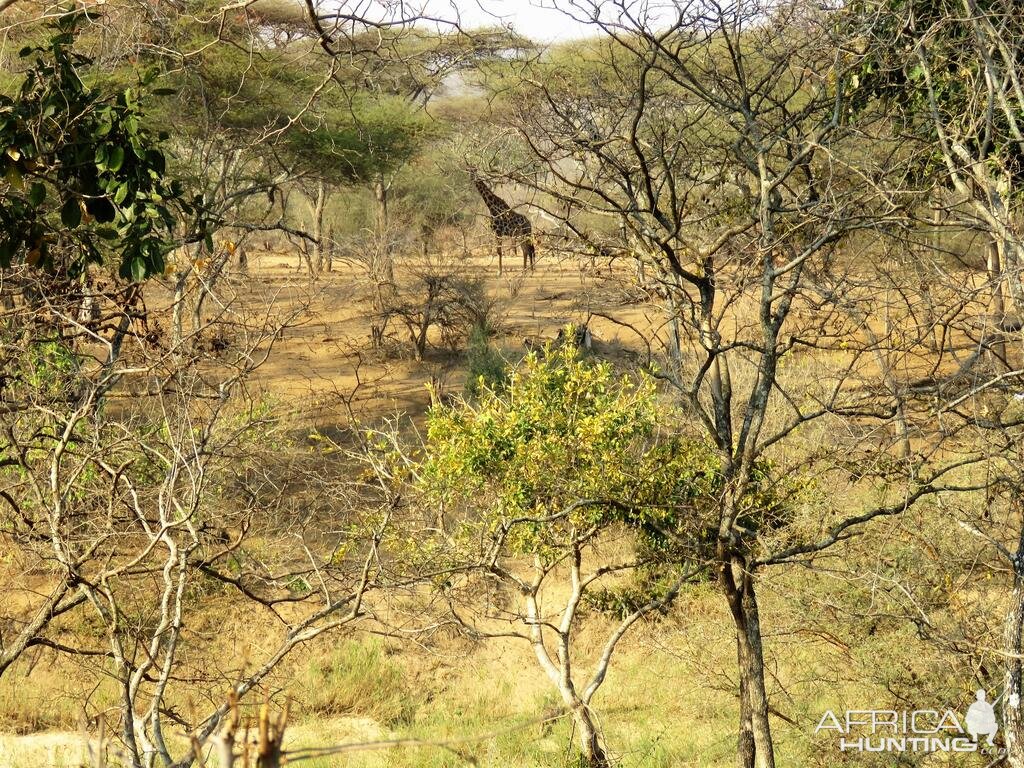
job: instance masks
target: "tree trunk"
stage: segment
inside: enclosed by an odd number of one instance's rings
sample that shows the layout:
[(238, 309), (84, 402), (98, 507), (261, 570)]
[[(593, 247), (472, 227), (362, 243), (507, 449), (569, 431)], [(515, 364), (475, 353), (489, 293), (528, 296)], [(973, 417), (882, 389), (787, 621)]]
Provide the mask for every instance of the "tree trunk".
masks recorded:
[(231, 256), (226, 247), (222, 247), (220, 251), (216, 249), (209, 254), (208, 267), (205, 271), (205, 279), (200, 274), (193, 311), (193, 331), (198, 332), (203, 328), (203, 308), (207, 297), (213, 293), (215, 287)]
[(748, 657), (748, 665), (745, 675), (748, 679), (748, 693), (751, 705), (751, 719), (756, 752), (755, 761), (756, 768), (775, 768), (774, 747), (771, 731), (769, 715), (769, 706), (764, 671), (764, 658), (758, 606), (754, 590), (754, 574), (748, 574), (744, 581), (745, 586), (743, 600), (744, 611), (746, 616), (746, 638), (749, 650)]
[(312, 234), (314, 239), (309, 266), (311, 276), (315, 279), (320, 273), (324, 265), (324, 248), (323, 243), (324, 221), (324, 213), (327, 196), (327, 188), (324, 180), (317, 181), (316, 195), (309, 201)]
[(580, 747), (587, 768), (609, 768), (610, 764), (606, 754), (600, 742), (599, 736), (588, 707), (579, 703), (573, 713), (574, 724), (577, 731)]
[(422, 362), (424, 358), (426, 350), (429, 328), (431, 320), (430, 311), (427, 307), (422, 315), (421, 320), (416, 332), (413, 333), (414, 354), (416, 362)]
[(326, 236), (327, 244), (325, 248), (325, 259), (324, 270), (329, 273), (333, 271), (334, 242), (333, 229), (334, 228), (328, 227), (326, 231)]
[(1001, 267), (998, 243), (993, 239), (987, 246), (987, 268), (988, 278), (992, 287), (992, 310), (995, 317), (1001, 322), (1005, 313), (1005, 306), (1003, 297)]
[(998, 244), (993, 240), (987, 244), (987, 275), (991, 286), (992, 296), (992, 314), (995, 323), (998, 340), (993, 347), (995, 353), (1001, 361), (1007, 362), (1005, 339), (1002, 327), (1006, 316), (1002, 285), (1003, 279)]
[(388, 199), (390, 184), (383, 175), (379, 175), (374, 186), (374, 192), (377, 205), (376, 236), (376, 242), (374, 259), (375, 263), (373, 270), (375, 280), (394, 284), (393, 260), (390, 248), (391, 244), (388, 234)]
[[(746, 675), (740, 674), (739, 679), (740, 692), (739, 701), (740, 706), (736, 764), (738, 768), (753, 768), (755, 764), (756, 751), (753, 727), (753, 714), (749, 688)], [(745, 665), (745, 644), (741, 642), (739, 633), (737, 633), (737, 656), (741, 670)]]
[(678, 300), (678, 291), (682, 290), (677, 276), (673, 281), (675, 285), (668, 293), (667, 304), (666, 308), (670, 318), (668, 345), (668, 353), (672, 368), (672, 375), (679, 375), (682, 369), (683, 356), (682, 313)]
[(767, 690), (765, 685), (763, 648), (753, 574), (747, 571), (745, 560), (734, 552), (724, 557), (720, 556), (720, 581), (727, 599), (734, 622), (737, 642), (737, 657), (740, 686), (740, 718), (737, 748), (737, 767), (742, 768), (775, 768), (774, 748), (769, 719)]
[(1018, 551), (1014, 559), (1014, 584), (1010, 604), (1005, 618), (1004, 635), (1004, 649), (1007, 660), (1005, 679), (1005, 689), (1002, 709), (1003, 717), (1003, 730), (1007, 755), (1007, 761), (1011, 768), (1024, 768), (1024, 718), (1021, 711), (1022, 683), (1022, 653), (1024, 653), (1024, 552)]
[(187, 281), (188, 270), (185, 270), (176, 277), (172, 306), (172, 318), (171, 322), (172, 328), (172, 350), (177, 352), (183, 338), (183, 327), (184, 303), (185, 289)]
[(998, 256), (1002, 274), (1006, 282), (1014, 313), (1018, 316), (1024, 315), (1024, 288), (1021, 281), (1020, 244), (1015, 236), (1008, 234), (997, 240)]
[(377, 204), (377, 225), (378, 233), (382, 234), (386, 232), (388, 223), (388, 197), (389, 185), (386, 181), (383, 175), (377, 177), (374, 186), (374, 191)]

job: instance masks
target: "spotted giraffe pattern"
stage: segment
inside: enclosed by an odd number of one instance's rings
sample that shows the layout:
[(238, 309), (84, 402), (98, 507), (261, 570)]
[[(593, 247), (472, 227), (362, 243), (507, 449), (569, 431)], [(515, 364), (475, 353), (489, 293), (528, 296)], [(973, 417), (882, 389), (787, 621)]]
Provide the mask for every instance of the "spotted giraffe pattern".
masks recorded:
[(532, 236), (532, 225), (525, 216), (512, 210), (510, 206), (490, 189), (482, 179), (473, 174), (472, 179), (489, 212), (491, 227), (497, 239), (497, 251), (500, 274), (503, 270), (502, 261), (502, 237), (512, 238), (514, 245), (523, 251), (523, 269), (534, 269), (535, 249)]

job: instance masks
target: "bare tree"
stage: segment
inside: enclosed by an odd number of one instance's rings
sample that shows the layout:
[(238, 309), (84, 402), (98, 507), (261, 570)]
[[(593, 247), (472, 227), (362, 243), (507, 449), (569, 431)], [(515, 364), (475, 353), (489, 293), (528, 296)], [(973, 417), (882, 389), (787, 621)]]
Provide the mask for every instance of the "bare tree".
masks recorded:
[[(92, 350), (109, 348), (119, 326), (108, 321), (85, 326), (58, 300), (22, 304), (4, 328), (5, 371), (11, 375), (0, 393), (0, 499), (5, 543), (42, 588), (40, 597), (7, 603), (0, 673), (9, 669), (29, 647), (92, 661), (118, 681), (117, 739), (129, 766), (189, 766), (197, 756), (190, 749), (176, 753), (168, 728), (196, 734), (202, 742), (217, 728), (229, 704), (184, 715), (172, 705), (183, 687), (206, 686), (213, 697), (230, 688), (238, 698), (261, 685), (296, 647), (322, 634), (353, 624), (367, 615), (366, 593), (375, 587), (374, 554), (389, 515), (361, 490), (357, 512), (340, 501), (346, 494), (313, 494), (339, 503), (325, 506), (300, 500), (313, 477), (331, 478), (324, 470), (292, 466), (271, 447), (279, 438), (281, 416), (249, 392), (249, 380), (270, 355), (276, 338), (304, 312), (301, 303), (280, 311), (272, 299), (258, 302), (256, 314), (243, 309), (243, 296), (217, 291), (218, 312), (197, 335), (168, 350), (163, 337), (136, 327), (119, 339), (120, 354), (97, 359)], [(237, 595), (237, 618), (263, 611), (282, 627), (265, 657), (209, 659), (186, 651), (206, 608), (195, 599), (196, 590), (212, 582)], [(64, 639), (61, 627), (88, 611), (102, 627), (106, 645)], [(332, 515), (349, 533), (344, 541), (319, 533)], [(277, 542), (272, 557), (252, 557), (249, 550), (265, 539)], [(110, 315), (110, 299), (99, 293), (101, 319)], [(11, 593), (32, 587), (8, 584)]]

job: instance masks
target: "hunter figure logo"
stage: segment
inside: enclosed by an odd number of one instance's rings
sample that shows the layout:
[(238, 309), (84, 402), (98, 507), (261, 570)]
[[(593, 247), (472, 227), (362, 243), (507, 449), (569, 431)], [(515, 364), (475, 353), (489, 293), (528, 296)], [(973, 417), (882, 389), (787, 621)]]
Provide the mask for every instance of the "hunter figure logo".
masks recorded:
[(968, 708), (965, 718), (966, 729), (974, 741), (978, 741), (979, 736), (987, 736), (987, 746), (994, 746), (993, 740), (998, 728), (994, 708), (991, 703), (986, 701), (986, 692), (979, 689), (976, 693), (976, 701)]
[(839, 737), (838, 747), (842, 751), (877, 752), (979, 752), (994, 748), (998, 725), (993, 702), (989, 702), (985, 690), (978, 690), (962, 721), (953, 710), (921, 710), (907, 711), (883, 710), (848, 710), (840, 715), (829, 710), (823, 714), (814, 733), (835, 731)]

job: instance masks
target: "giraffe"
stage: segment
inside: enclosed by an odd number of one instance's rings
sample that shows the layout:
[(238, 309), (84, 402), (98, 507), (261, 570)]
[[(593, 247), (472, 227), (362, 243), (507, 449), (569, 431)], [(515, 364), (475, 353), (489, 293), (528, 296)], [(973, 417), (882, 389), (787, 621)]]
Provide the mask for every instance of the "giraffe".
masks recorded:
[(495, 194), (475, 172), (471, 170), (471, 177), (489, 212), (491, 227), (496, 237), (499, 273), (503, 273), (502, 256), (502, 237), (512, 238), (513, 248), (518, 247), (522, 250), (524, 272), (528, 267), (533, 272), (535, 256), (535, 246), (533, 241), (531, 224), (525, 216), (512, 210), (506, 202)]

